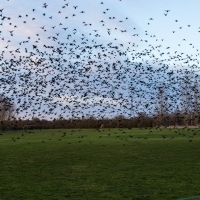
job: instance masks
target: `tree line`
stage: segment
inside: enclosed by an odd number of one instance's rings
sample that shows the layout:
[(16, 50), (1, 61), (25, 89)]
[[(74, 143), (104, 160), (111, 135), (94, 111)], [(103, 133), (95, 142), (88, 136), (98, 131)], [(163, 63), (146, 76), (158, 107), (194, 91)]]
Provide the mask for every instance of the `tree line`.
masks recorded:
[[(158, 114), (152, 116), (148, 116), (143, 113), (141, 113), (136, 117), (131, 118), (127, 118), (122, 115), (117, 116), (111, 119), (98, 119), (92, 116), (85, 119), (63, 119), (65, 118), (59, 119), (49, 120), (36, 118), (29, 120), (17, 120), (17, 119), (1, 121), (1, 131), (10, 130), (18, 130), (25, 129), (23, 130), (38, 129), (75, 129), (77, 128), (82, 129), (93, 128), (91, 129), (112, 128), (150, 128), (157, 127), (157, 128), (173, 126), (175, 127), (180, 126), (195, 126), (195, 120), (194, 116), (190, 116), (186, 125), (185, 120), (185, 114), (177, 112), (176, 113), (164, 115), (162, 117)], [(200, 115), (198, 115), (198, 120), (200, 117)]]

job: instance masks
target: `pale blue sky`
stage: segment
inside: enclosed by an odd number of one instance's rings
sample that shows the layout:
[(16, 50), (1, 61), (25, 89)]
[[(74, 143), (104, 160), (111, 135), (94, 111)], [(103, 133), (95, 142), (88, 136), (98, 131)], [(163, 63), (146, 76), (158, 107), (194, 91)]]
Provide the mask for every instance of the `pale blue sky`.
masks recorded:
[[(8, 22), (19, 25), (18, 29), (21, 35), (21, 37), (26, 35), (29, 36), (34, 34), (40, 32), (42, 37), (42, 30), (37, 29), (45, 25), (46, 30), (54, 32), (49, 28), (56, 25), (55, 32), (63, 33), (62, 28), (66, 26), (69, 30), (73, 28), (77, 28), (83, 32), (89, 31), (95, 29), (101, 32), (102, 40), (108, 41), (110, 39), (107, 34), (103, 31), (110, 27), (112, 36), (118, 36), (117, 40), (124, 41), (135, 41), (142, 47), (142, 43), (137, 41), (136, 37), (131, 37), (135, 33), (139, 33), (139, 39), (148, 38), (144, 35), (147, 30), (149, 34), (155, 35), (159, 41), (158, 42), (151, 40), (152, 45), (162, 44), (177, 47), (176, 45), (180, 43), (187, 49), (187, 47), (182, 40), (183, 38), (187, 39), (186, 44), (193, 43), (198, 49), (199, 31), (199, 10), (200, 1), (166, 0), (159, 1), (155, 0), (121, 0), (123, 1), (115, 0), (103, 1), (104, 4), (101, 4), (102, 1), (87, 0), (83, 1), (78, 0), (68, 1), (58, 0), (60, 1), (50, 1), (46, 2), (48, 6), (44, 9), (43, 4), (46, 1), (36, 0), (8, 0), (1, 0), (1, 8), (4, 8), (3, 15), (11, 17), (11, 20), (4, 20), (2, 32), (3, 35), (4, 30), (13, 30), (12, 26), (8, 26)], [(114, 31), (114, 27), (120, 30), (127, 30), (127, 34), (120, 34), (120, 31)], [(84, 20), (87, 23), (92, 23), (91, 27), (81, 25)], [(104, 20), (105, 25), (103, 28), (99, 20)], [(166, 16), (164, 16), (165, 10), (170, 10)], [(19, 37), (15, 37), (11, 39), (14, 42)], [(61, 7), (68, 3), (70, 4), (64, 8)], [(115, 17), (115, 19), (109, 20), (108, 17)], [(19, 22), (27, 21), (26, 25)], [(52, 20), (49, 19), (50, 16), (54, 16)], [(62, 23), (62, 26), (59, 27), (58, 23)], [(79, 6), (75, 10), (73, 6)], [(80, 14), (80, 11), (84, 11), (84, 14)], [(23, 18), (17, 18), (20, 14)], [(34, 17), (36, 21), (30, 21)], [(26, 13), (30, 16), (25, 17)], [(77, 16), (72, 17), (73, 13)], [(57, 14), (60, 9), (61, 13)], [(41, 15), (46, 12), (45, 16)], [(35, 8), (35, 12), (31, 11)], [(102, 14), (105, 10), (106, 14)], [(67, 15), (68, 19), (64, 19)], [(128, 16), (128, 20), (124, 19)], [(178, 23), (174, 21), (178, 19)], [(136, 26), (136, 30), (132, 29)], [(172, 31), (176, 31), (173, 35)], [(188, 50), (188, 54), (192, 51)], [(148, 19), (153, 18), (153, 21)], [(186, 26), (191, 24), (191, 27)], [(120, 20), (124, 22), (119, 23)], [(164, 41), (160, 41), (162, 38)]]
[[(53, 57), (62, 60), (62, 66), (65, 66), (63, 59), (67, 60), (66, 65), (67, 70), (71, 72), (76, 71), (76, 76), (78, 77), (78, 70), (69, 70), (67, 65), (81, 61), (81, 66), (79, 65), (79, 70), (85, 69), (88, 65), (89, 55), (91, 55), (91, 59), (104, 67), (113, 65), (113, 63), (117, 63), (117, 69), (120, 75), (113, 78), (113, 74), (108, 74), (104, 68), (104, 72), (99, 72), (97, 66), (92, 65), (90, 71), (86, 72), (89, 77), (89, 86), (85, 85), (85, 89), (79, 89), (73, 96), (71, 91), (66, 89), (62, 96), (69, 98), (75, 98), (75, 103), (83, 104), (83, 91), (93, 88), (93, 93), (88, 94), (88, 104), (93, 105), (96, 101), (101, 103), (102, 97), (104, 103), (120, 107), (120, 103), (126, 105), (129, 100), (130, 102), (128, 85), (131, 79), (131, 73), (139, 74), (140, 79), (143, 75), (141, 73), (142, 69), (146, 70), (147, 65), (151, 65), (155, 69), (159, 69), (165, 64), (169, 70), (176, 72), (185, 69), (199, 71), (200, 29), (200, 12), (199, 14), (200, 1), (172, 0), (106, 0), (102, 1), (90, 0), (50, 0), (46, 1), (36, 0), (2, 0), (0, 4), (1, 13), (0, 28), (0, 51), (3, 54), (0, 68), (1, 72), (0, 76), (5, 78), (9, 75), (11, 80), (15, 76), (17, 83), (11, 86), (6, 82), (5, 88), (1, 87), (1, 91), (7, 91), (7, 94), (12, 95), (13, 86), (20, 93), (24, 87), (20, 75), (27, 74), (30, 69), (32, 73), (31, 78), (35, 83), (37, 79), (48, 82), (56, 75), (61, 78), (66, 78), (63, 71), (55, 67), (56, 62), (51, 66), (48, 59), (49, 55), (40, 54), (32, 48), (35, 44), (40, 52), (52, 53), (51, 49), (44, 48), (44, 45), (62, 49), (63, 53), (62, 57), (58, 52), (54, 52)], [(35, 67), (31, 65), (27, 62), (17, 66), (20, 71), (16, 71), (11, 68), (7, 71), (3, 69), (5, 63), (11, 59), (17, 59), (21, 56), (30, 56), (31, 51), (35, 53), (29, 60), (36, 62), (43, 57), (48, 68), (42, 69), (43, 65)], [(109, 80), (108, 87), (104, 87), (105, 93), (104, 97), (98, 96), (94, 90), (97, 88), (101, 90), (101, 86), (91, 81), (96, 79), (100, 74), (102, 82)], [(116, 100), (111, 97), (109, 92), (111, 86), (116, 84), (117, 79), (121, 80), (115, 95), (119, 97), (122, 92), (123, 98)], [(37, 87), (45, 90), (43, 96), (47, 96), (52, 88), (58, 88), (63, 86), (64, 81), (58, 86), (51, 86), (51, 83), (45, 89), (43, 86)], [(106, 48), (103, 51), (100, 47), (90, 49), (83, 53), (84, 46), (93, 46), (96, 45), (101, 45)], [(147, 82), (152, 83), (150, 76), (157, 75), (144, 71)], [(141, 95), (134, 100), (144, 102), (148, 101), (146, 96)], [(78, 82), (83, 78), (80, 76), (75, 87), (73, 83), (67, 85), (72, 89), (83, 83)], [(135, 63), (143, 63), (143, 67), (134, 69)], [(135, 111), (141, 107), (140, 112), (144, 109), (143, 102)], [(127, 113), (127, 108), (121, 109), (121, 113)], [(162, 73), (160, 81), (164, 80), (165, 72)], [(90, 106), (88, 106), (87, 112), (92, 112)], [(60, 103), (63, 105), (63, 99), (60, 97)], [(105, 55), (98, 59), (98, 54)], [(52, 100), (58, 102), (59, 100), (54, 97)], [(64, 114), (64, 116), (70, 116), (69, 112)], [(109, 47), (118, 47), (118, 50), (114, 48), (109, 49)], [(33, 84), (32, 91), (37, 86)], [(69, 54), (72, 48), (73, 55)], [(67, 76), (74, 77), (73, 73)], [(65, 48), (60, 44), (65, 43)], [(119, 56), (119, 51), (124, 54)], [(82, 55), (78, 59), (76, 55)], [(196, 67), (192, 69), (193, 63)], [(44, 115), (41, 109), (40, 114)], [(25, 94), (31, 93), (27, 91)], [(123, 66), (120, 70), (120, 65)], [(59, 108), (57, 113), (60, 113)]]

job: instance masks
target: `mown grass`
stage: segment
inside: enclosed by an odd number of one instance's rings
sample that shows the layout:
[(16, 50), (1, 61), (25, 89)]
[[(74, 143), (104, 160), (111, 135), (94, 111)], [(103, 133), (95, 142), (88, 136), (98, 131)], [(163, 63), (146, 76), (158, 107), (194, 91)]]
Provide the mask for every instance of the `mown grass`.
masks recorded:
[(120, 129), (82, 130), (74, 129), (76, 130), (43, 130), (7, 132), (0, 136), (0, 199), (18, 200), (21, 199), (61, 199), (85, 199), (89, 200), (102, 199), (175, 199), (200, 195), (200, 130), (196, 129), (172, 130), (167, 129), (161, 130)]

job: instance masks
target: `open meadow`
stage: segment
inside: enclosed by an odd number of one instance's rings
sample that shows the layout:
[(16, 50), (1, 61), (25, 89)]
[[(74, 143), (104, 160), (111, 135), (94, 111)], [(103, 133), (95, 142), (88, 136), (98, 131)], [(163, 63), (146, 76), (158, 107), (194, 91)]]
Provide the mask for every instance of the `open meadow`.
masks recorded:
[(18, 200), (23, 199), (52, 200), (61, 199), (87, 200), (104, 199), (177, 199), (186, 198), (200, 195), (200, 130), (198, 129), (132, 129), (102, 129), (98, 130), (92, 129), (64, 129), (49, 130), (31, 130), (1, 133), (0, 138), (0, 199)]

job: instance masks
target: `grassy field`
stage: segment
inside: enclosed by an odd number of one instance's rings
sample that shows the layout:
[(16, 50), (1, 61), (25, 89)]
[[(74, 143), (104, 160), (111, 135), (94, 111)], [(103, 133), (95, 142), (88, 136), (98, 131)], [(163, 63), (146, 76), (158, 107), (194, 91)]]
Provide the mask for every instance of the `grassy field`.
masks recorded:
[(121, 129), (81, 130), (75, 129), (73, 130), (34, 130), (10, 132), (6, 132), (0, 135), (0, 199), (17, 200), (23, 199), (45, 200), (43, 199), (53, 200), (72, 199), (76, 200), (115, 199), (168, 199), (180, 199), (200, 195), (200, 129), (174, 129), (170, 130), (148, 129)]

